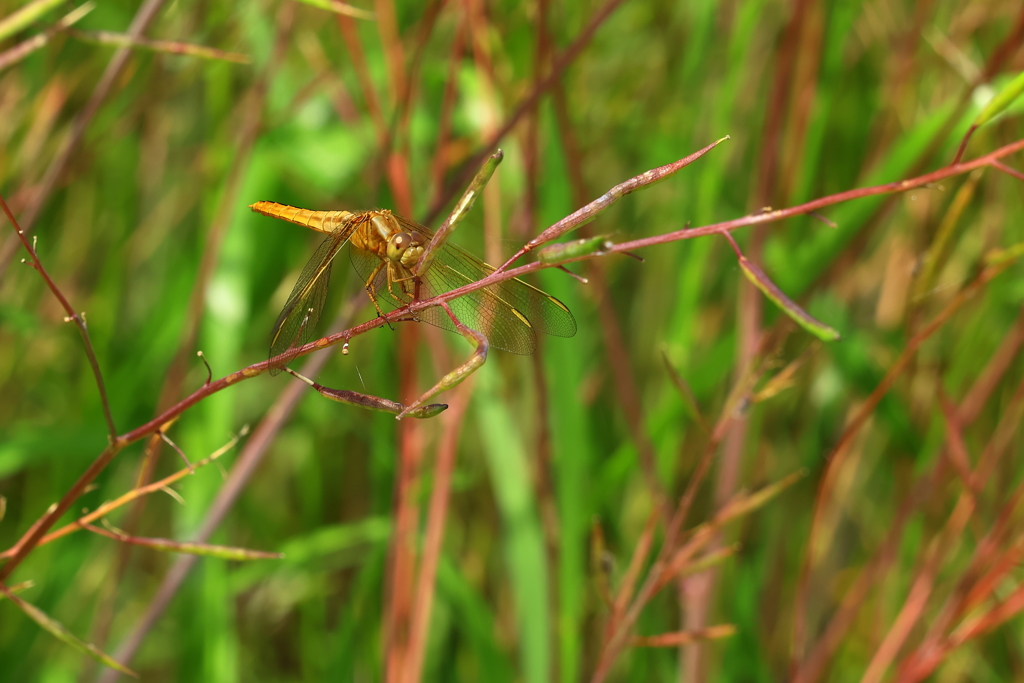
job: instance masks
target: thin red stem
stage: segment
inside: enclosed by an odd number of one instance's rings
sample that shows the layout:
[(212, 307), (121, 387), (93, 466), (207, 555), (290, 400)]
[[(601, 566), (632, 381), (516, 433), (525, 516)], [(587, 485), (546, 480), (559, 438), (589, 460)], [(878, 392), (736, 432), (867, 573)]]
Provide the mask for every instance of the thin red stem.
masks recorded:
[[(101, 76), (88, 101), (72, 123), (71, 131), (58, 156), (51, 162), (33, 195), (32, 200), (22, 216), (22, 224), (26, 234), (30, 233), (42, 208), (68, 164), (72, 155), (82, 141), (86, 129), (124, 69), (133, 51), (129, 46), (116, 51)], [(162, 8), (166, 0), (147, 0), (136, 13), (127, 31), (130, 37), (137, 38), (142, 35)], [(16, 250), (16, 242), (12, 239), (4, 243), (0, 250), (0, 279), (9, 260)]]
[(605, 4), (593, 14), (590, 21), (568, 48), (554, 59), (551, 70), (547, 77), (533, 87), (530, 92), (520, 103), (502, 127), (495, 132), (481, 147), (479, 151), (464, 162), (460, 171), (455, 175), (454, 179), (440, 195), (429, 212), (426, 222), (430, 223), (453, 197), (460, 187), (464, 187), (483, 161), (506, 135), (511, 131), (524, 115), (531, 111), (539, 98), (552, 86), (590, 41), (597, 30), (618, 7), (624, 0), (606, 0)]
[[(623, 252), (643, 247), (697, 237), (750, 225), (772, 222), (851, 199), (908, 190), (971, 171), (1024, 148), (1024, 140), (1018, 140), (970, 162), (948, 167), (912, 179), (839, 193), (783, 210), (757, 214), (715, 224), (617, 244), (604, 253)], [(155, 418), (116, 439), (117, 450), (106, 449), (58, 504), (59, 513), (47, 515), (30, 539), (24, 539), (18, 553), (0, 571), (0, 581), (6, 578), (57, 519), (81, 494), (120, 449), (155, 432), (164, 424), (208, 396), (234, 384), (259, 375), (270, 368), (271, 359), (251, 365), (205, 385)], [(500, 268), (486, 278), (426, 300), (417, 302), (339, 333), (332, 334), (305, 345), (293, 353), (296, 357), (342, 342), (347, 342), (356, 336), (387, 323), (408, 319), (417, 312), (503, 281), (545, 268), (596, 257), (590, 254), (551, 264), (537, 262), (511, 269)], [(997, 274), (1003, 268), (988, 268), (964, 293), (975, 290)], [(911, 341), (919, 343), (934, 330), (933, 326), (941, 321), (937, 320)], [(962, 303), (962, 297), (958, 297), (953, 303)]]
[(1019, 180), (1024, 181), (1024, 173), (1015, 169), (996, 160), (993, 160), (990, 165), (995, 168)]
[(88, 360), (92, 369), (100, 396), (102, 408), (108, 429), (108, 437), (112, 444), (117, 437), (117, 430), (112, 415), (102, 374), (87, 328), (85, 320), (76, 312), (62, 292), (49, 275), (39, 259), (34, 247), (14, 216), (1, 194), (0, 196), (0, 206), (12, 224), (22, 244), (29, 254), (31, 259), (31, 265), (38, 271), (53, 294), (57, 298), (67, 315), (66, 320), (74, 322), (80, 333)]

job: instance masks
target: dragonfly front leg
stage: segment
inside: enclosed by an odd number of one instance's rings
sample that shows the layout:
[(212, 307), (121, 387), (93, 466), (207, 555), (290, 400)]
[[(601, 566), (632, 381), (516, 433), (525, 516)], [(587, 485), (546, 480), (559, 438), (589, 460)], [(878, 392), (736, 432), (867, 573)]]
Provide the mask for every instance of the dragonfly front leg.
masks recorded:
[[(407, 269), (403, 267), (398, 263), (392, 262), (388, 262), (388, 291), (394, 299), (408, 304), (413, 303), (419, 300), (419, 286), (421, 281)], [(401, 293), (396, 293), (393, 285), (397, 285)], [(419, 318), (413, 315), (412, 320), (419, 322)], [(407, 273), (404, 277), (402, 273)]]
[[(386, 261), (380, 261), (366, 281), (365, 289), (380, 318), (386, 318), (379, 305), (377, 299), (377, 291), (374, 283), (382, 268), (384, 268)], [(389, 328), (393, 331), (394, 329), (388, 321), (387, 323)], [(388, 286), (390, 292), (390, 280)], [(390, 270), (389, 272), (389, 281), (390, 279)]]
[[(388, 262), (388, 290), (392, 297), (399, 301), (412, 302), (413, 298), (407, 290), (406, 283), (415, 276), (410, 275), (406, 277), (399, 277), (400, 272), (398, 265), (393, 262)], [(396, 294), (393, 287), (396, 283), (401, 290), (401, 296)]]
[(397, 415), (395, 419), (400, 419), (428, 401), (434, 396), (455, 386), (465, 379), (483, 365), (486, 360), (489, 347), (489, 342), (483, 334), (464, 325), (456, 318), (447, 303), (439, 304), (445, 311), (459, 332), (476, 347), (474, 352), (465, 363), (447, 374), (436, 384)]

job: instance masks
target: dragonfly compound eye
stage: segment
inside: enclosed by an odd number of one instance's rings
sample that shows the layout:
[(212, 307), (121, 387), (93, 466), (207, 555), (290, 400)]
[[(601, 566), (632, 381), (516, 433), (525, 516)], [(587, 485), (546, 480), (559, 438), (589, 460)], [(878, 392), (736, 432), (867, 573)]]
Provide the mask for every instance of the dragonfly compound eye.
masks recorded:
[(391, 236), (388, 241), (387, 248), (387, 257), (392, 261), (408, 267), (418, 259), (422, 253), (424, 241), (420, 235), (413, 233), (403, 232)]

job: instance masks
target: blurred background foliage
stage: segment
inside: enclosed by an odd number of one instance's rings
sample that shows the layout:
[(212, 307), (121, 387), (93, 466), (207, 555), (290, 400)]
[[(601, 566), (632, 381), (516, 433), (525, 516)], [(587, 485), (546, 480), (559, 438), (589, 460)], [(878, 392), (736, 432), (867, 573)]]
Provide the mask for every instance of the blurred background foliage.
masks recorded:
[[(425, 506), (442, 433), (457, 428), (458, 450), (422, 678), (433, 681), (574, 681), (590, 677), (599, 658), (606, 612), (589, 559), (593, 523), (602, 528), (618, 582), (658, 494), (680, 495), (709, 439), (665, 366), (666, 360), (689, 384), (703, 420), (715, 422), (747, 367), (760, 368), (758, 388), (793, 360), (801, 359), (778, 394), (739, 408), (688, 523), (706, 519), (739, 488), (755, 489), (805, 467), (809, 476), (724, 534), (741, 549), (715, 571), (664, 591), (643, 612), (635, 632), (647, 635), (730, 622), (737, 634), (696, 648), (629, 648), (610, 672), (613, 680), (782, 680), (798, 669), (895, 527), (903, 529), (820, 672), (828, 680), (860, 680), (877, 654), (962, 486), (948, 467), (921, 496), (905, 497), (949, 452), (940, 396), (961, 406), (988, 366), (999, 370), (961, 431), (969, 458), (996, 446), (1009, 454), (978, 488), (975, 513), (939, 566), (932, 589), (892, 663), (919, 644), (1023, 473), (1024, 437), (1012, 428), (1021, 407), (1024, 270), (1017, 264), (987, 284), (922, 346), (853, 442), (812, 533), (815, 498), (844, 426), (919, 331), (981, 270), (985, 252), (1024, 241), (1022, 182), (991, 168), (904, 194), (852, 201), (822, 211), (838, 228), (809, 216), (736, 232), (741, 247), (793, 298), (844, 337), (824, 346), (788, 321), (745, 281), (725, 239), (685, 240), (572, 268), (591, 279), (588, 286), (550, 269), (535, 281), (573, 309), (580, 330), (573, 339), (545, 339), (534, 359), (495, 352), (470, 386), (465, 420), (420, 422), (405, 453), (394, 418), (328, 402), (308, 389), (272, 433), (266, 452), (212, 541), (286, 553), (286, 559), (242, 564), (204, 558), (189, 573), (129, 664), (148, 681), (380, 680), (390, 655), (384, 629), (399, 461), (411, 453), (422, 462), (413, 496)], [(387, 207), (436, 228), (475, 166), (472, 154), (503, 147), (506, 160), (455, 241), (492, 263), (501, 262), (528, 238), (626, 178), (676, 160), (727, 134), (731, 139), (671, 179), (622, 200), (588, 228), (623, 242), (931, 171), (950, 162), (970, 121), (997, 89), (1024, 68), (1019, 0), (675, 2), (488, 2), (373, 3), (373, 22), (290, 1), (150, 3), (146, 37), (247, 55), (250, 63), (133, 48), (64, 162), (62, 155), (118, 48), (62, 34), (0, 73), (0, 191), (37, 238), (40, 258), (77, 310), (85, 311), (120, 431), (133, 429), (203, 384), (202, 349), (216, 378), (265, 359), (272, 322), (319, 237), (246, 208), (259, 199), (318, 209)], [(7, 549), (79, 476), (107, 443), (101, 404), (79, 339), (5, 227), (0, 280), (0, 492), (7, 500), (0, 545)], [(37, 584), (21, 596), (111, 654), (136, 630), (175, 557), (81, 532), (38, 548), (13, 576)], [(410, 341), (385, 328), (353, 339), (348, 356), (332, 355), (315, 377), (325, 385), (400, 399), (403, 371), (422, 391), (470, 351), (460, 337), (418, 328)], [(261, 376), (213, 395), (185, 413), (167, 433), (194, 462), (279, 408), (292, 378)], [(0, 606), (0, 680), (90, 681), (104, 670), (37, 627), (7, 601)], [(158, 493), (109, 517), (142, 535), (187, 539), (201, 526), (236, 457), (232, 453), (177, 485), (182, 501)], [(936, 671), (938, 680), (1000, 681), (1024, 675), (1020, 618), (954, 650)], [(73, 509), (92, 508), (133, 488), (144, 460), (142, 442), (124, 451)], [(338, 261), (325, 318), (358, 323), (374, 316), (345, 257)], [(1020, 105), (973, 136), (966, 160), (1024, 137)], [(74, 24), (80, 31), (128, 31), (139, 5), (107, 0)], [(0, 42), (0, 53), (44, 31), (74, 6), (52, 3), (49, 10)], [(555, 64), (568, 64), (496, 146), (493, 138)], [(912, 289), (945, 219), (952, 233), (931, 282)], [(164, 447), (151, 478), (181, 468), (177, 454)], [(814, 557), (801, 602), (799, 582), (813, 532)], [(0, 0), (0, 18), (17, 11), (21, 0)], [(1016, 590), (1012, 572), (996, 595)], [(963, 210), (949, 218), (958, 191)]]

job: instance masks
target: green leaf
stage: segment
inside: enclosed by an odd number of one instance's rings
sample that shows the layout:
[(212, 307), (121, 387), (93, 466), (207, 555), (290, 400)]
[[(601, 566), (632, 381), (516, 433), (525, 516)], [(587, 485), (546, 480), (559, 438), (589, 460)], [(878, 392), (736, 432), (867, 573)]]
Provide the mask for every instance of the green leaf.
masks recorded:
[(73, 634), (63, 625), (50, 617), (41, 610), (18, 597), (7, 586), (0, 586), (1, 592), (44, 629), (74, 648), (107, 666), (121, 672), (137, 678), (137, 674), (119, 663), (93, 645), (83, 641)]
[(62, 4), (63, 0), (37, 0), (31, 2), (0, 21), (0, 42), (18, 32), (36, 21), (52, 9)]
[(308, 5), (336, 13), (342, 15), (365, 20), (375, 20), (375, 16), (373, 12), (365, 10), (334, 0), (299, 0)]
[(1021, 72), (1018, 76), (1009, 83), (987, 104), (974, 121), (973, 127), (980, 127), (992, 119), (1006, 109), (1018, 97), (1024, 92), (1024, 72)]
[(785, 313), (802, 327), (823, 341), (838, 341), (841, 337), (837, 331), (812, 317), (777, 287), (757, 265), (740, 255), (739, 263), (744, 275), (774, 303)]
[(538, 258), (542, 263), (551, 264), (560, 262), (569, 259), (592, 254), (602, 255), (614, 245), (606, 236), (602, 235), (594, 237), (580, 239), (549, 245), (539, 250)]

